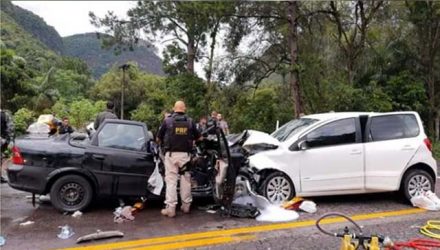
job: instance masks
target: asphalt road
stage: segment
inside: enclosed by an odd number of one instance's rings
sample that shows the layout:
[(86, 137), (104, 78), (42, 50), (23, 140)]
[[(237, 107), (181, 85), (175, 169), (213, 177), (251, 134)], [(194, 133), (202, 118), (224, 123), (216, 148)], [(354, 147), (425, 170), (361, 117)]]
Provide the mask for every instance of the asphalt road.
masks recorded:
[[(398, 195), (392, 193), (327, 197), (316, 197), (312, 199), (318, 206), (318, 212), (314, 214), (301, 213), (298, 222), (284, 223), (264, 223), (251, 219), (240, 219), (211, 214), (195, 208), (189, 216), (179, 213), (176, 218), (171, 219), (160, 216), (160, 210), (162, 205), (160, 201), (147, 201), (146, 208), (135, 215), (135, 220), (118, 224), (113, 222), (113, 211), (118, 205), (118, 201), (104, 200), (97, 202), (79, 218), (59, 213), (49, 203), (38, 203), (36, 208), (32, 207), (31, 200), (25, 197), (30, 194), (11, 189), (7, 184), (1, 184), (1, 227), (0, 234), (6, 239), (6, 243), (1, 249), (44, 249), (67, 248), (83, 246), (97, 246), (97, 249), (126, 249), (151, 248), (164, 249), (168, 248), (199, 247), (203, 249), (338, 249), (339, 239), (321, 234), (313, 224), (318, 217), (328, 212), (342, 212), (355, 217), (363, 227), (365, 232), (376, 233), (389, 236), (392, 240), (401, 241), (416, 238), (424, 238), (417, 229), (431, 219), (440, 219), (440, 212), (430, 212), (415, 210), (409, 205), (404, 203)], [(102, 240), (80, 245), (76, 244), (76, 239), (80, 236), (94, 232), (98, 230), (119, 230), (125, 233), (124, 238)], [(70, 225), (75, 233), (71, 238), (63, 240), (56, 237), (62, 225)], [(328, 230), (340, 230), (347, 224), (336, 221), (325, 226)], [(212, 202), (208, 199), (195, 200), (195, 206), (204, 206)], [(19, 224), (28, 221), (34, 221), (33, 225), (21, 226)], [(437, 181), (436, 192), (440, 196), (440, 181)]]

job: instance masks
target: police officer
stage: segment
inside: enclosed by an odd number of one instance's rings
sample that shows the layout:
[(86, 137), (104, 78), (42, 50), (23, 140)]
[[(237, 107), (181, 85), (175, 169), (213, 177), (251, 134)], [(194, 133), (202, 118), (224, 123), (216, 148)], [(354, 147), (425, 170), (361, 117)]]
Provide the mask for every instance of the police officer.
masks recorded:
[[(190, 159), (190, 153), (193, 149), (194, 141), (200, 139), (200, 134), (193, 120), (186, 115), (186, 107), (184, 101), (177, 101), (174, 106), (174, 113), (169, 117), (164, 120), (157, 135), (158, 143), (163, 144), (165, 152), (165, 171), (166, 193), (166, 198), (165, 200), (166, 208), (161, 210), (162, 215), (170, 217), (175, 217), (176, 213), (177, 197), (177, 183), (179, 175), (179, 171)], [(189, 213), (192, 200), (191, 191), (191, 177), (190, 173), (186, 171), (180, 178), (180, 194), (182, 203), (181, 210), (185, 213)]]

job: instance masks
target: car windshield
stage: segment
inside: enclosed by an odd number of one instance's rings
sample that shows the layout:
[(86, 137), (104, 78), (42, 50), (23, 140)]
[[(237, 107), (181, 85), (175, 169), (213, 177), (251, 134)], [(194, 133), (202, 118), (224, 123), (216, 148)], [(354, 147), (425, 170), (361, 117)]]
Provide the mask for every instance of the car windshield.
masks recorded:
[(272, 136), (277, 139), (281, 142), (283, 142), (290, 138), (302, 130), (306, 127), (318, 121), (317, 119), (305, 118), (299, 118), (301, 119), (296, 119), (291, 121), (287, 123), (271, 134), (271, 136)]

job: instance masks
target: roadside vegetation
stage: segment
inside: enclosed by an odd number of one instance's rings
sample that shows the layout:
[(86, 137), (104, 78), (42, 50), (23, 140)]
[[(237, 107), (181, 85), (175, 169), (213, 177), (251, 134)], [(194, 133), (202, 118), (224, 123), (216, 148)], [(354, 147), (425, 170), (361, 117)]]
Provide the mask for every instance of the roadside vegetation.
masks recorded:
[[(163, 70), (167, 76), (159, 76), (142, 71), (133, 61), (127, 72), (126, 102), (123, 110), (127, 118), (146, 122), (153, 131), (158, 127), (163, 110), (170, 110), (175, 100), (182, 99), (187, 102), (190, 115), (196, 118), (213, 110), (221, 112), (235, 133), (245, 129), (256, 129), (268, 132), (274, 131), (277, 119), (282, 124), (301, 114), (335, 111), (389, 111), (412, 110), (419, 112), (432, 139), (440, 119), (440, 42), (440, 3), (433, 1), (358, 1), (312, 2), (160, 2), (142, 1), (128, 12), (128, 19), (121, 20), (110, 13), (105, 17), (90, 13), (90, 21), (109, 35), (101, 37), (102, 45), (118, 53), (128, 50), (140, 41), (157, 42), (159, 32), (170, 38), (163, 53)], [(120, 113), (120, 96), (123, 71), (114, 65), (98, 79), (93, 78), (89, 67), (80, 59), (63, 56), (30, 34), (13, 16), (2, 11), (1, 71), (2, 79), (2, 106), (14, 113), (20, 132), (40, 114), (55, 112), (59, 116), (68, 115), (77, 129), (90, 122), (105, 100), (113, 100), (116, 105), (116, 114)], [(195, 62), (202, 63), (203, 73), (195, 74)], [(434, 148), (438, 158), (439, 147), (437, 142)], [(146, 36), (139, 37), (141, 29)]]

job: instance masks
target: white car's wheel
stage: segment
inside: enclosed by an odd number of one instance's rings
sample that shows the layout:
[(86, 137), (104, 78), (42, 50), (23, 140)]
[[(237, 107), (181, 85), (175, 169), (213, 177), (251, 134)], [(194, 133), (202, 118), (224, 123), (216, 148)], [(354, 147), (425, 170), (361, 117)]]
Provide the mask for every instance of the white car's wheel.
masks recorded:
[(416, 170), (412, 170), (405, 175), (403, 182), (403, 195), (404, 193), (406, 199), (409, 200), (413, 197), (421, 194), (429, 190), (434, 191), (434, 182), (431, 176), (426, 171), (418, 169), (414, 169)]
[(292, 199), (295, 195), (295, 191), (294, 186), (289, 177), (284, 174), (280, 172), (273, 172), (266, 177), (262, 184), (261, 189), (262, 193), (271, 203), (276, 204), (280, 204), (284, 202)]

